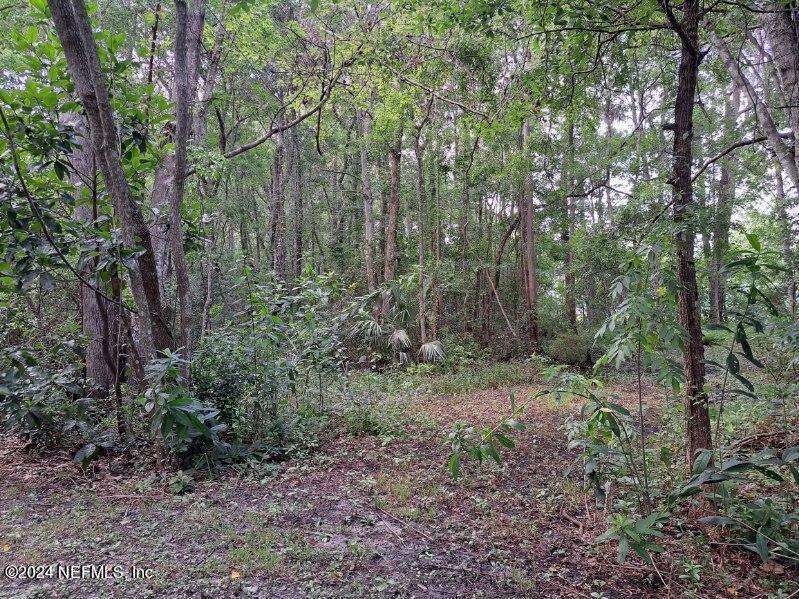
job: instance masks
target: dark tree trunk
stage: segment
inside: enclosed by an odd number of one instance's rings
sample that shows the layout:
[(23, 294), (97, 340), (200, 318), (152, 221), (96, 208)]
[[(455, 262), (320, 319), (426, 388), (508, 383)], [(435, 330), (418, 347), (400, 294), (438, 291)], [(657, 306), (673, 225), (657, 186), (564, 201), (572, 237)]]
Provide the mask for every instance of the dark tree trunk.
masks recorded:
[(175, 269), (180, 317), (180, 342), (187, 362), (184, 371), (185, 377), (189, 375), (188, 363), (191, 359), (193, 347), (193, 322), (191, 288), (187, 262), (183, 245), (183, 231), (181, 216), (181, 210), (185, 189), (188, 138), (192, 127), (191, 103), (196, 94), (199, 51), (205, 13), (205, 0), (192, 0), (190, 15), (185, 0), (175, 0), (176, 13), (175, 60), (175, 91), (176, 105), (175, 124), (174, 194), (171, 199), (170, 238), (173, 264)]
[(273, 180), (272, 193), (273, 207), (272, 234), (273, 268), (279, 280), (285, 281), (287, 261), (286, 250), (286, 227), (285, 216), (283, 168), (285, 150), (283, 132), (275, 135), (276, 145), (273, 170)]
[[(732, 212), (735, 199), (735, 182), (732, 157), (727, 157), (721, 161), (721, 171), (718, 188), (717, 200), (713, 230), (713, 242), (710, 275), (710, 282), (712, 317), (715, 322), (720, 323), (725, 319), (726, 293), (726, 279), (724, 268), (729, 248), (729, 234)], [(729, 138), (734, 131), (740, 104), (740, 91), (737, 86), (733, 86), (731, 97), (727, 99), (725, 106), (725, 137)]]
[[(386, 222), (386, 237), (384, 259), (384, 281), (388, 283), (394, 281), (397, 257), (397, 236), (400, 192), (401, 160), (401, 133), (398, 141), (389, 148), (390, 178), (389, 193)], [(388, 300), (384, 299), (380, 313), (384, 317), (388, 306)]]
[(561, 233), (561, 239), (564, 249), (564, 286), (566, 319), (571, 330), (576, 330), (577, 323), (576, 308), (575, 286), (576, 282), (573, 270), (573, 251), (571, 241), (574, 229), (575, 210), (574, 197), (572, 196), (575, 176), (574, 169), (575, 161), (574, 154), (575, 150), (574, 125), (571, 121), (568, 126), (565, 173), (563, 175), (565, 179), (562, 186), (564, 191), (563, 217)]
[(304, 193), (302, 159), (302, 149), (300, 131), (299, 127), (295, 126), (291, 131), (294, 167), (294, 183), (293, 187), (294, 195), (293, 201), (294, 221), (293, 225), (294, 231), (294, 245), (293, 249), (294, 257), (294, 269), (296, 278), (302, 275), (304, 247), (303, 244), (304, 222)]
[(711, 429), (708, 408), (708, 399), (704, 391), (705, 376), (704, 355), (694, 252), (695, 235), (691, 214), (694, 204), (692, 181), (692, 170), (693, 114), (700, 58), (698, 29), (700, 16), (699, 0), (685, 0), (683, 7), (684, 14), (680, 25), (683, 33), (674, 119), (673, 172), (672, 176), (674, 219), (677, 229), (675, 240), (679, 288), (678, 297), (679, 321), (685, 332), (683, 354), (685, 381), (685, 411), (687, 430), (687, 458), (690, 465), (699, 449), (712, 449)]

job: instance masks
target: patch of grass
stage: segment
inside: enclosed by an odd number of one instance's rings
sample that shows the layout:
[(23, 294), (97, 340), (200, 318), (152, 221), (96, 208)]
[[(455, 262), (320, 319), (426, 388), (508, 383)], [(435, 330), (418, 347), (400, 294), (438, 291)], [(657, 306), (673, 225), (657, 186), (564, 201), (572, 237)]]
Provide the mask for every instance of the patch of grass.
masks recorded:
[(368, 398), (363, 400), (357, 400), (348, 407), (344, 414), (344, 422), (349, 433), (354, 436), (369, 435), (377, 436), (389, 439), (401, 436), (406, 428), (407, 419), (405, 406), (396, 400), (386, 399), (374, 399)]
[(536, 587), (535, 581), (527, 575), (527, 573), (520, 569), (515, 568), (511, 570), (510, 577), (513, 582), (522, 592), (527, 593), (533, 592)]
[(254, 530), (247, 531), (244, 535), (242, 546), (229, 551), (228, 556), (229, 566), (243, 574), (258, 572), (274, 573), (280, 569), (284, 560), (283, 556), (279, 551), (280, 533), (272, 527), (262, 527)]
[(359, 540), (356, 539), (349, 542), (348, 547), (351, 554), (354, 558), (358, 559), (366, 557), (370, 552), (366, 545)]

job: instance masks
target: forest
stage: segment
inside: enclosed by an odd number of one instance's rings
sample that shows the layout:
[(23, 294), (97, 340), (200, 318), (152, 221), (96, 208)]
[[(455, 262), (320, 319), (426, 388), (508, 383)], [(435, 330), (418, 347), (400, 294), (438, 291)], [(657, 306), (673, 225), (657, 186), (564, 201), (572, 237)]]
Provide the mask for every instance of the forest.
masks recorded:
[(651, 597), (799, 599), (799, 321), (797, 315), (799, 204), (799, 3), (786, 0), (0, 0), (0, 385), (0, 597), (558, 597), (600, 599)]

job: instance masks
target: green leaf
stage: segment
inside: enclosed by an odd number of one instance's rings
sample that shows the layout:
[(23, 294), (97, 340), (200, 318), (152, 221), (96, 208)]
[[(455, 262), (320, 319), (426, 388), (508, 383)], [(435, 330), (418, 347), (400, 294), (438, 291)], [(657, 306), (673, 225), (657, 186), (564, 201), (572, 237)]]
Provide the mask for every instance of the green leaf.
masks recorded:
[(737, 358), (734, 353), (728, 353), (726, 360), (727, 368), (729, 369), (730, 373), (734, 375), (740, 372), (740, 364)]
[(782, 458), (783, 462), (790, 462), (799, 461), (799, 446), (795, 446), (786, 449), (783, 453)]
[(718, 526), (734, 526), (738, 524), (735, 520), (726, 516), (717, 515), (715, 516), (710, 516), (701, 518), (697, 521), (702, 524)]
[(747, 378), (736, 372), (730, 372), (734, 377), (751, 392), (754, 392), (754, 386)]
[(758, 554), (763, 562), (767, 562), (769, 558), (770, 554), (767, 537), (762, 533), (762, 528), (757, 531), (755, 547)]
[(460, 461), (461, 459), (460, 452), (454, 452), (450, 458), (449, 463), (449, 467), (450, 473), (453, 479), (456, 480), (459, 478), (460, 470)]
[(514, 441), (503, 435), (498, 433), (494, 433), (493, 437), (502, 445), (507, 448), (513, 448), (515, 445)]
[(484, 452), (487, 457), (491, 457), (497, 464), (501, 464), (501, 457), (499, 453), (492, 443), (487, 445), (482, 448)]
[(692, 471), (694, 475), (702, 474), (707, 468), (712, 458), (712, 451), (705, 449), (701, 449), (697, 451), (695, 459), (693, 465)]
[(760, 252), (762, 248), (759, 238), (756, 234), (750, 233), (745, 234), (745, 235), (749, 243), (755, 251)]

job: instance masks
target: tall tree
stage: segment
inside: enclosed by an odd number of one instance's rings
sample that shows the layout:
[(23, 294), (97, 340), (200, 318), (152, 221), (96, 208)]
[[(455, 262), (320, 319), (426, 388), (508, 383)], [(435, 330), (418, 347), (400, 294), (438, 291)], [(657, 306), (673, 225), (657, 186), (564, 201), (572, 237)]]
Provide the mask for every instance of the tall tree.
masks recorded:
[(122, 166), (116, 124), (109, 100), (107, 87), (87, 10), (82, 0), (48, 0), (58, 36), (62, 44), (71, 76), (87, 117), (94, 155), (122, 227), (123, 240), (127, 248), (143, 248), (129, 272), (132, 291), (138, 312), (140, 344), (140, 353), (143, 359), (149, 360), (156, 356), (156, 351), (173, 347), (172, 335), (163, 314), (158, 274), (154, 257), (151, 238), (140, 207), (134, 198)]
[(692, 462), (698, 450), (712, 448), (712, 441), (707, 396), (704, 389), (705, 378), (704, 351), (694, 251), (695, 235), (692, 214), (694, 207), (692, 166), (694, 129), (693, 115), (699, 67), (702, 56), (699, 44), (699, 26), (701, 15), (699, 0), (684, 0), (682, 19), (678, 21), (668, 1), (661, 0), (667, 17), (681, 41), (680, 61), (674, 110), (672, 163), (673, 169), (671, 181), (674, 222), (677, 229), (675, 237), (678, 285), (678, 311), (679, 321), (684, 330), (683, 353), (685, 384), (684, 389), (688, 463)]

